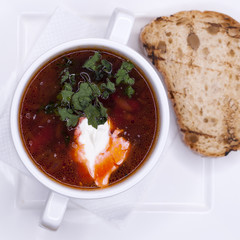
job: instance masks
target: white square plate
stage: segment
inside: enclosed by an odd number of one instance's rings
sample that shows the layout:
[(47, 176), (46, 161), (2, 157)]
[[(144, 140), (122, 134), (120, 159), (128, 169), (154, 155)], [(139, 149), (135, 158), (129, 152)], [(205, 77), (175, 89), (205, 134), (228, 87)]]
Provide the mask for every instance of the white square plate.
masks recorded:
[[(209, 159), (200, 157), (189, 150), (182, 142), (176, 124), (175, 117), (171, 108), (171, 126), (167, 146), (160, 162), (151, 174), (151, 183), (129, 219), (122, 223), (123, 228), (118, 228), (98, 218), (85, 210), (70, 204), (63, 223), (59, 230), (54, 233), (39, 227), (38, 223), (43, 206), (48, 194), (48, 190), (33, 179), (19, 173), (5, 164), (0, 162), (0, 190), (1, 194), (0, 203), (0, 238), (5, 240), (12, 239), (73, 239), (77, 237), (81, 239), (92, 239), (96, 237), (100, 239), (129, 239), (133, 238), (144, 239), (185, 239), (227, 239), (238, 239), (239, 233), (237, 222), (240, 215), (240, 191), (234, 191), (240, 186), (240, 172), (239, 153), (231, 153), (227, 157), (219, 159)], [(20, 2), (12, 0), (2, 4), (0, 21), (0, 28), (4, 30), (1, 37), (3, 42), (0, 46), (2, 55), (4, 59), (0, 59), (0, 65), (5, 67), (0, 69), (1, 83), (9, 78), (13, 70), (17, 68), (24, 60), (41, 31), (47, 23), (55, 8), (59, 6), (59, 2), (43, 0), (31, 3), (26, 0)], [(126, 7), (137, 15), (129, 45), (137, 51), (142, 52), (138, 39), (141, 28), (155, 17), (162, 15), (168, 15), (180, 10), (196, 9), (221, 11), (239, 20), (237, 9), (240, 4), (236, 1), (229, 1), (225, 3), (219, 3), (215, 1), (197, 1), (193, 3), (185, 1), (180, 4), (176, 0), (167, 2), (150, 0), (144, 1), (108, 1), (88, 1), (84, 3), (62, 0), (61, 4), (94, 22), (103, 26), (107, 24), (112, 11), (116, 7)]]

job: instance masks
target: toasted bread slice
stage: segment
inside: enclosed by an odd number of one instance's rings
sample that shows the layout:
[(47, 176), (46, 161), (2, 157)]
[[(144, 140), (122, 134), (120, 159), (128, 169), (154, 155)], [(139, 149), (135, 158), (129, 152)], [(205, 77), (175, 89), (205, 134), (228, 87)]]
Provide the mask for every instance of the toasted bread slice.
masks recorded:
[(230, 17), (220, 13), (207, 11), (203, 12), (197, 11), (185, 11), (174, 14), (169, 17), (159, 17), (143, 28), (140, 38), (149, 58), (156, 67), (163, 75), (168, 91), (168, 95), (172, 101), (177, 118), (178, 124), (183, 136), (184, 141), (190, 148), (203, 155), (208, 156), (223, 156), (234, 150), (240, 149), (240, 24)]

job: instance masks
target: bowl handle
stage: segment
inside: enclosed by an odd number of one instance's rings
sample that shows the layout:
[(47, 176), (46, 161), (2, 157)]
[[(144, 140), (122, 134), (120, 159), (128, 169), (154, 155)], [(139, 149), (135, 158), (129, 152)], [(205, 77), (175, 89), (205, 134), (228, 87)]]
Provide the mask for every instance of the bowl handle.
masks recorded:
[(42, 217), (41, 222), (41, 226), (47, 228), (51, 230), (57, 230), (60, 225), (66, 210), (67, 205), (69, 200), (69, 198), (54, 192), (51, 192), (47, 201), (46, 204)]
[(105, 36), (105, 38), (109, 39), (110, 40), (124, 44), (128, 44), (127, 43), (129, 39), (134, 22), (135, 18), (133, 14), (130, 12), (124, 9), (120, 9), (119, 8), (115, 9), (109, 21), (109, 22)]

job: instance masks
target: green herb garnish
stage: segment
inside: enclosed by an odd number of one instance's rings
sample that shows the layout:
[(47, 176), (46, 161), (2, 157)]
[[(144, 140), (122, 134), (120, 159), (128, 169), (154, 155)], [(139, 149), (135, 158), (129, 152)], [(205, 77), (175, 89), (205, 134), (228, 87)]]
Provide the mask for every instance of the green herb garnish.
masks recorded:
[(67, 105), (65, 106), (69, 105), (69, 104), (71, 100), (71, 98), (74, 93), (72, 90), (72, 86), (68, 83), (65, 83), (61, 92), (58, 94), (57, 98), (60, 102), (61, 100), (62, 105)]
[(107, 78), (107, 83), (103, 83), (101, 84), (101, 88), (104, 89), (108, 90), (110, 93), (114, 93), (116, 89), (115, 86), (115, 84), (108, 79)]
[(135, 92), (135, 90), (131, 87), (133, 86), (128, 86), (127, 88), (126, 86), (125, 92), (128, 97), (131, 98), (132, 96)]
[(135, 92), (135, 90), (130, 86), (134, 85), (135, 81), (133, 77), (132, 79), (129, 75), (129, 73), (134, 67), (134, 65), (130, 62), (123, 62), (120, 68), (115, 75), (116, 79), (116, 85), (125, 84), (123, 85), (128, 85), (125, 89), (125, 93), (130, 99)]
[(104, 124), (107, 120), (107, 109), (103, 107), (102, 103), (98, 102), (98, 103), (94, 105), (90, 104), (86, 109), (85, 107), (85, 114), (88, 119), (88, 124), (91, 125), (96, 128), (98, 127), (98, 125)]
[(100, 85), (101, 91), (102, 89), (102, 95), (100, 96), (104, 99), (107, 99), (108, 98), (110, 94), (114, 93), (116, 91), (115, 84), (108, 79), (107, 78), (107, 83), (103, 83)]
[(135, 81), (132, 77), (131, 79), (128, 73), (134, 68), (134, 65), (132, 63), (128, 62), (123, 62), (120, 68), (115, 75), (116, 80), (116, 84), (119, 85), (120, 83), (129, 84), (127, 85), (132, 85), (136, 82)]
[(101, 63), (103, 67), (102, 69), (104, 69), (102, 70), (109, 74), (111, 73), (112, 69), (112, 64), (108, 61), (104, 59), (100, 61), (102, 62)]
[[(135, 67), (130, 61), (123, 62), (119, 70), (112, 76), (112, 64), (105, 59), (103, 59), (101, 54), (97, 51), (81, 66), (87, 70), (79, 73), (72, 73), (71, 70), (72, 60), (65, 59), (64, 68), (60, 74), (60, 83), (63, 87), (57, 96), (57, 101), (54, 103), (49, 103), (44, 109), (46, 113), (53, 113), (60, 117), (61, 120), (66, 122), (67, 127), (75, 127), (77, 124), (80, 117), (85, 116), (88, 120), (88, 124), (96, 128), (107, 121), (107, 109), (102, 105), (101, 99), (108, 99), (110, 95), (116, 91), (116, 87), (121, 84), (126, 85), (125, 89), (125, 93), (130, 99), (136, 91), (132, 87), (136, 81), (129, 76), (129, 72)], [(76, 76), (81, 79), (78, 83), (78, 89), (76, 85)]]
[(77, 110), (84, 111), (85, 108), (91, 103), (93, 99), (92, 90), (87, 82), (83, 82), (85, 83), (81, 83), (78, 91), (73, 95), (72, 99), (72, 103), (74, 110)]
[(62, 72), (61, 79), (61, 83), (63, 83), (68, 79), (70, 75), (68, 69), (66, 69)]
[(94, 52), (96, 53), (92, 56), (84, 63), (83, 68), (85, 68), (89, 70), (94, 72), (95, 73), (95, 77), (96, 81), (100, 81), (103, 77), (107, 75), (109, 77), (111, 76), (112, 68), (112, 64), (108, 61), (105, 59), (101, 59), (102, 56), (101, 55), (99, 52)]
[(50, 114), (54, 113), (57, 107), (58, 107), (58, 103), (50, 103), (44, 107), (43, 108), (46, 114)]
[(69, 127), (76, 126), (78, 122), (79, 118), (79, 116), (72, 113), (74, 112), (70, 109), (58, 107), (58, 113), (60, 117), (60, 118), (62, 121), (66, 121), (67, 126)]
[(93, 71), (97, 71), (98, 65), (99, 60), (100, 62), (101, 56), (99, 52), (95, 52), (95, 54), (91, 57), (84, 63), (83, 68), (86, 68)]

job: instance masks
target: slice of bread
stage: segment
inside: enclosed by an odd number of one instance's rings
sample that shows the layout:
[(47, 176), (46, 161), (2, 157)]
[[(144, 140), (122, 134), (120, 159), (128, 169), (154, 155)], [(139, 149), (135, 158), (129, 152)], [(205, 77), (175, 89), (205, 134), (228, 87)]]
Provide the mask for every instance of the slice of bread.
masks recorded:
[(172, 101), (177, 118), (178, 124), (186, 144), (195, 151), (206, 156), (222, 156), (226, 155), (231, 151), (240, 149), (240, 24), (230, 17), (220, 13), (207, 11), (203, 12), (197, 11), (185, 11), (174, 14), (169, 17), (159, 17), (143, 28), (140, 38), (148, 56), (156, 67), (163, 75), (168, 91), (168, 95)]

